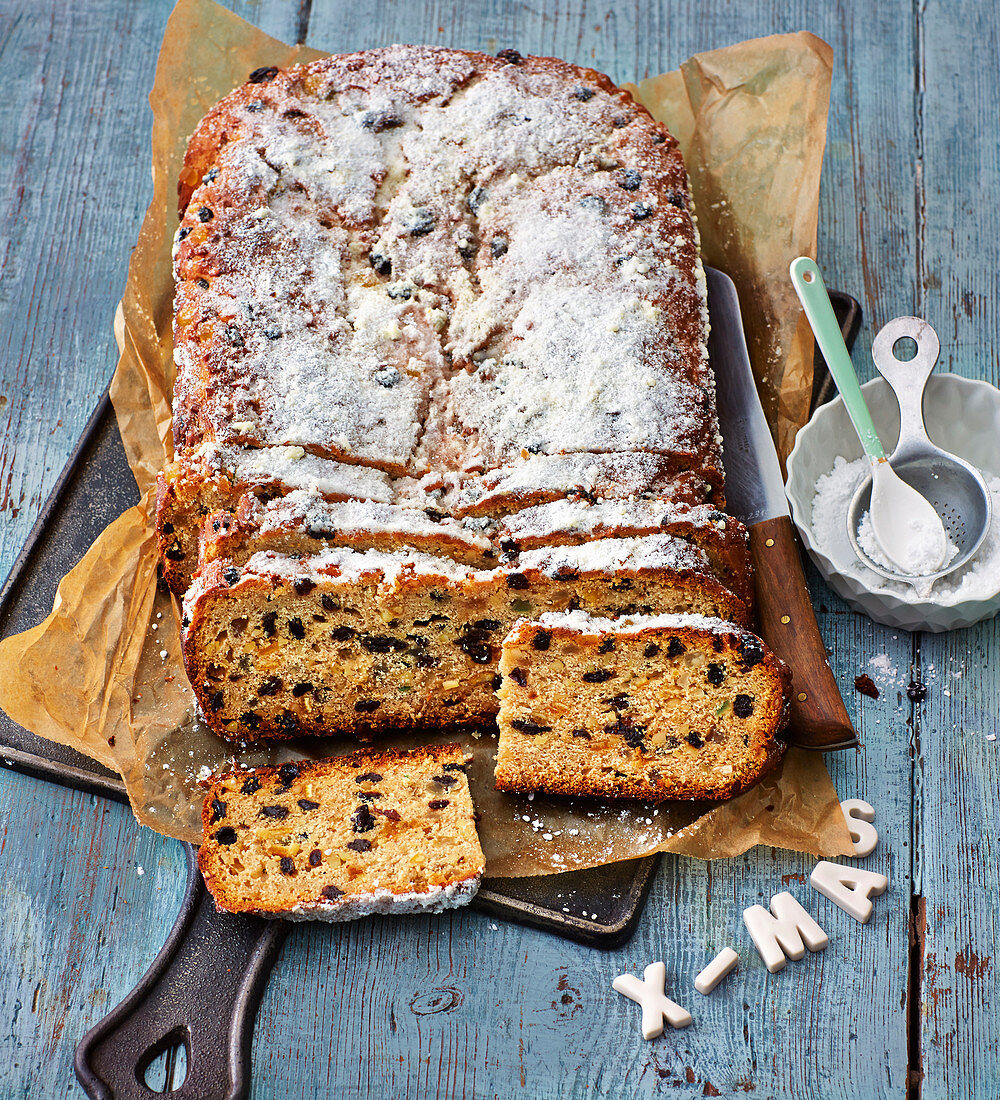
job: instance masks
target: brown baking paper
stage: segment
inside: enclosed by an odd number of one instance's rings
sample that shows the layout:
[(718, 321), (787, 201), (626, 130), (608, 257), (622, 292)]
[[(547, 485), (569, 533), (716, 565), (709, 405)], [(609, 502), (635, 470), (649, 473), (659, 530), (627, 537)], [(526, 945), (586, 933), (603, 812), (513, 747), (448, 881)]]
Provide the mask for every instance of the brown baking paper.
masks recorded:
[[(172, 455), (170, 429), (172, 284), (169, 252), (177, 220), (174, 197), (187, 137), (205, 112), (258, 65), (285, 66), (320, 56), (314, 51), (280, 44), (209, 0), (180, 0), (168, 23), (152, 92), (154, 193), (129, 268), (128, 283), (116, 325), (121, 354), (111, 391), (126, 452), (144, 498), (108, 528), (80, 563), (62, 580), (52, 614), (38, 627), (0, 643), (0, 704), (15, 721), (51, 740), (72, 746), (122, 774), (137, 820), (168, 836), (198, 842), (204, 779), (232, 763), (256, 764), (352, 751), (355, 741), (295, 741), (270, 749), (240, 750), (211, 732), (198, 720), (180, 656), (176, 604), (157, 589), (151, 501), (156, 473)], [(725, 247), (726, 270), (763, 279), (772, 246), (757, 244), (754, 229), (794, 216), (802, 235), (792, 252), (806, 251), (814, 238), (818, 170), (805, 180), (801, 150), (823, 140), (830, 51), (811, 36), (796, 35), (741, 45), (693, 59), (681, 71), (642, 84), (643, 101), (660, 116), (670, 115), (682, 136), (702, 211), (702, 229), (710, 260), (722, 263), (713, 248)], [(827, 855), (852, 853), (849, 834), (822, 756), (792, 750), (778, 770), (749, 792), (722, 805), (687, 803), (603, 805), (593, 801), (502, 795), (491, 788), (495, 732), (457, 735), (472, 757), (470, 776), (491, 876), (521, 876), (573, 870), (666, 850), (709, 859), (738, 854), (758, 843)], [(452, 732), (417, 732), (385, 740), (401, 746), (456, 739)], [(737, 76), (752, 88), (763, 118), (750, 129)], [(726, 214), (714, 217), (706, 188), (723, 187)], [(775, 298), (767, 307), (789, 334), (795, 322)], [(788, 354), (778, 378), (805, 377)], [(768, 180), (759, 183), (764, 148)]]

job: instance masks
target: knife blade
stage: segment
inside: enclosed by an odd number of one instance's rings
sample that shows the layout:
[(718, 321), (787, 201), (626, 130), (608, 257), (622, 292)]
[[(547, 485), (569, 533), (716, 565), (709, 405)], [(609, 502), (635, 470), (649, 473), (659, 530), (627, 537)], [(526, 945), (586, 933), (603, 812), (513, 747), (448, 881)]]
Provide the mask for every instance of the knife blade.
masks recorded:
[(792, 671), (793, 683), (788, 739), (791, 744), (824, 751), (857, 746), (857, 738), (830, 667), (805, 580), (776, 450), (758, 395), (747, 352), (738, 295), (732, 279), (716, 269), (706, 268), (711, 329), (708, 344), (710, 361), (715, 375), (718, 413), (723, 441), (723, 462), (726, 475), (727, 511), (747, 525), (754, 568), (760, 635)]

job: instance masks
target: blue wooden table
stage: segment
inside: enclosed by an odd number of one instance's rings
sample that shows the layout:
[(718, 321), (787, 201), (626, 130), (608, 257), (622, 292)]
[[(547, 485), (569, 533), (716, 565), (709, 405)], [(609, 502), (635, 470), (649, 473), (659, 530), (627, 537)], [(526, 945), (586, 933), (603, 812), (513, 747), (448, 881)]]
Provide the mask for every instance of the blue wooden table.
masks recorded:
[[(934, 637), (885, 629), (849, 611), (813, 574), (812, 591), (833, 664), (865, 746), (828, 761), (842, 797), (860, 795), (876, 805), (882, 842), (870, 863), (892, 882), (864, 928), (808, 888), (811, 859), (766, 849), (715, 865), (665, 857), (638, 932), (628, 945), (606, 954), (466, 911), (436, 919), (368, 920), (344, 927), (298, 926), (287, 941), (261, 1006), (254, 1042), (254, 1098), (425, 1098), (682, 1096), (995, 1098), (1000, 1096), (997, 835), (1000, 683), (997, 623)], [(858, 296), (867, 312), (855, 362), (866, 375), (872, 332), (895, 314), (925, 315), (942, 335), (942, 368), (998, 383), (1000, 20), (995, 5), (974, 0), (758, 0), (618, 0), (431, 0), (244, 0), (230, 5), (270, 33), (337, 52), (404, 40), (555, 55), (606, 71), (619, 81), (665, 71), (697, 51), (772, 32), (809, 29), (834, 46), (835, 68), (820, 217), (820, 260), (829, 284)], [(170, 0), (0, 0), (0, 575), (6, 574), (114, 366), (111, 318), (150, 189), (148, 92)], [(180, 845), (138, 827), (126, 807), (0, 770), (0, 1098), (81, 1096), (71, 1066), (78, 1038), (134, 985), (164, 940), (179, 905), (184, 866)], [(741, 909), (784, 888), (798, 894), (831, 935), (829, 949), (768, 976), (742, 928)], [(663, 958), (670, 992), (695, 1013), (694, 1027), (645, 1043), (637, 1031), (638, 1009), (609, 989), (614, 975)], [(720, 947), (732, 943), (741, 951), (741, 969), (708, 999), (693, 992), (693, 976)], [(866, 671), (882, 689), (877, 701), (854, 693), (853, 678)], [(912, 676), (929, 686), (927, 701), (913, 705), (904, 690)]]

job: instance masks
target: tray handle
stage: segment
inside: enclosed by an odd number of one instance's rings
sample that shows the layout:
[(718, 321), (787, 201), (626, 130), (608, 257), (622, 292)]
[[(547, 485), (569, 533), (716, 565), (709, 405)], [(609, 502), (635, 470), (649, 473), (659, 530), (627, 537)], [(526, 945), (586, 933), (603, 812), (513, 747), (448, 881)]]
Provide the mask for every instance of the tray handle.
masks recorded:
[(194, 848), (186, 843), (187, 883), (181, 909), (169, 937), (146, 974), (120, 1004), (85, 1035), (76, 1050), (75, 1072), (86, 1093), (95, 1100), (147, 1100), (159, 1094), (144, 1083), (147, 1068), (160, 1053), (180, 1043), (185, 1047), (187, 1070), (183, 1083), (168, 1094), (177, 1100), (239, 1100), (249, 1093), (251, 1041), (256, 1012), (269, 973), (289, 928), (288, 923), (218, 912), (201, 879)]

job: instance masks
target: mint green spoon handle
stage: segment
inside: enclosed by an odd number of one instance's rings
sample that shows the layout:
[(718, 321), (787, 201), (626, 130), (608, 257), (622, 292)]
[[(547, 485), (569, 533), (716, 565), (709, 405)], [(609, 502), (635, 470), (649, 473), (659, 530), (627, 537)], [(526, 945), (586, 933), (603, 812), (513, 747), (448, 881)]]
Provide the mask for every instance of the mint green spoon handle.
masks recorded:
[(867, 407), (848, 351), (845, 344), (823, 280), (816, 263), (808, 257), (799, 257), (790, 264), (790, 276), (821, 351), (866, 453), (872, 461), (885, 460), (885, 453)]

